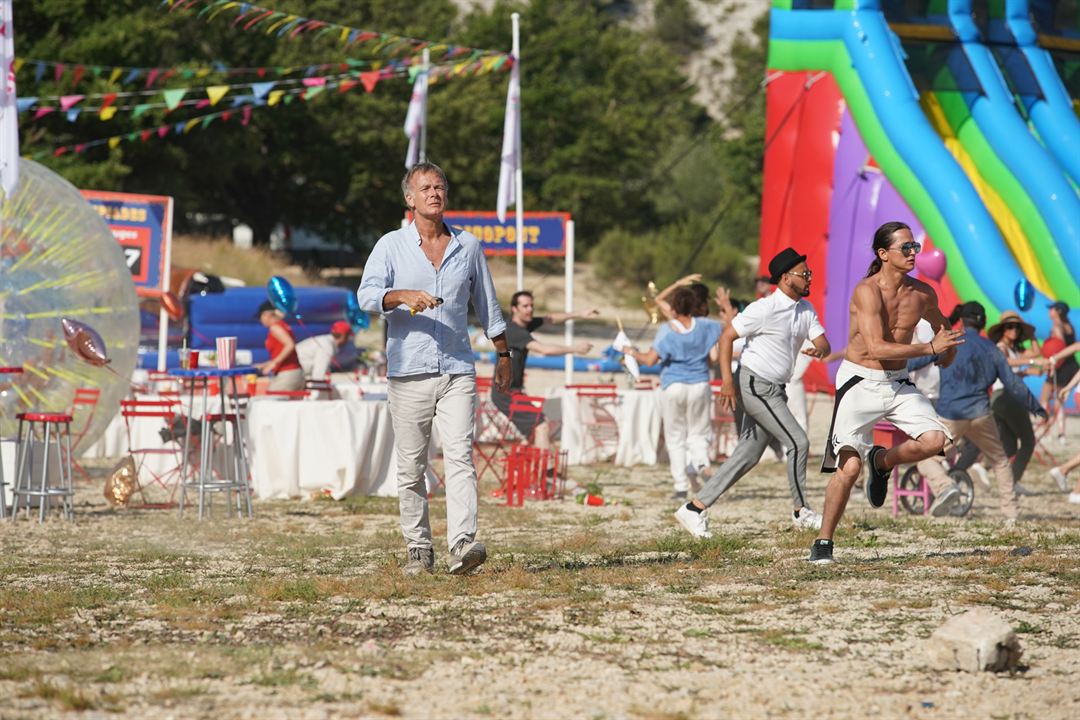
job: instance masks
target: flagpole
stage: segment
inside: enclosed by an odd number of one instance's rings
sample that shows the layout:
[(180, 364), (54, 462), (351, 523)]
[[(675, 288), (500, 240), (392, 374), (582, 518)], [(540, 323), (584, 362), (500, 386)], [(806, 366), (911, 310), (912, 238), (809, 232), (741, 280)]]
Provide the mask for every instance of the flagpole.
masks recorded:
[(421, 120), (419, 146), (419, 161), (424, 162), (428, 159), (426, 158), (427, 116), (427, 84), (430, 81), (428, 76), (430, 63), (430, 54), (429, 49), (425, 48), (422, 55), (422, 65), (425, 78), (425, 95), (421, 110)]
[[(517, 287), (519, 291), (524, 289), (524, 256), (523, 252), (524, 230), (523, 176), (521, 136), (521, 124), (524, 116), (521, 110), (521, 94), (519, 90), (515, 150), (516, 154), (515, 163), (515, 177), (516, 223), (516, 243)], [(512, 21), (512, 54), (518, 75), (519, 89), (521, 79), (520, 60), (520, 46), (519, 13), (513, 13), (511, 17)]]

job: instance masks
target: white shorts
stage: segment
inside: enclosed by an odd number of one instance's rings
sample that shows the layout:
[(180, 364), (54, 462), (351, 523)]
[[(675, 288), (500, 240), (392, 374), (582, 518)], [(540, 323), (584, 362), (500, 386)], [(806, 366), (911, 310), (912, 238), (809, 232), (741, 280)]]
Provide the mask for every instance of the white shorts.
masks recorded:
[(928, 431), (941, 431), (951, 440), (951, 435), (939, 418), (932, 404), (907, 378), (907, 370), (884, 370), (867, 368), (845, 360), (841, 365), (835, 380), (837, 390), (831, 427), (827, 439), (822, 472), (835, 472), (840, 451), (848, 447), (863, 458), (872, 446), (874, 425), (881, 420), (888, 421), (914, 439)]

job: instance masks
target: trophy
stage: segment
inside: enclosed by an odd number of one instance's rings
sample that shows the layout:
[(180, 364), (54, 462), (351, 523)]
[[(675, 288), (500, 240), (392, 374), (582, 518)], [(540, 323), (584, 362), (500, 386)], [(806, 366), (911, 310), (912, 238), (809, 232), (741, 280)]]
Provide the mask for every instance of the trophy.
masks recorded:
[(646, 295), (643, 295), (641, 299), (646, 313), (649, 316), (650, 324), (654, 325), (658, 323), (660, 314), (658, 306), (655, 299), (658, 292), (656, 285), (653, 281), (649, 281), (646, 290)]

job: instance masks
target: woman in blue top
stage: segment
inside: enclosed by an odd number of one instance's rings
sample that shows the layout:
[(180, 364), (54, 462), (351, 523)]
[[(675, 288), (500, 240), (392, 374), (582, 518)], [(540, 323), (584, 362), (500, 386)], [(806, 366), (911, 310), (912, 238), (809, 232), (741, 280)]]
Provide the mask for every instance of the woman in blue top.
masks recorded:
[(717, 342), (724, 327), (718, 321), (696, 315), (702, 308), (697, 296), (689, 287), (679, 287), (674, 294), (670, 303), (675, 317), (661, 327), (649, 351), (644, 353), (629, 347), (626, 352), (644, 366), (661, 365), (661, 406), (665, 438), (674, 485), (673, 499), (686, 499), (689, 489), (689, 474), (697, 475), (709, 466), (709, 446), (711, 430), (710, 411), (712, 401), (709, 370), (710, 352)]

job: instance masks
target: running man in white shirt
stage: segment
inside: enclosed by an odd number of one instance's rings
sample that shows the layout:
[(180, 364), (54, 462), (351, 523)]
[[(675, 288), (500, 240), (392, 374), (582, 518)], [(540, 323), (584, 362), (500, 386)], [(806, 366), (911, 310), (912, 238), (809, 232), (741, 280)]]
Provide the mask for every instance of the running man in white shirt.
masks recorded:
[[(329, 334), (312, 336), (298, 343), (296, 347), (297, 356), (306, 377), (310, 380), (327, 380), (332, 370), (347, 369), (339, 366), (340, 356), (344, 354), (353, 335), (350, 325), (344, 321), (338, 321), (332, 324)], [(355, 359), (355, 347), (350, 356)]]
[[(836, 377), (836, 392), (832, 425), (828, 435), (822, 472), (836, 472), (827, 487), (821, 531), (811, 548), (809, 562), (832, 563), (833, 535), (862, 467), (862, 458), (865, 454), (869, 470), (864, 491), (873, 508), (885, 503), (892, 468), (938, 455), (950, 435), (929, 400), (908, 380), (907, 359), (938, 354), (941, 367), (947, 367), (955, 357), (955, 347), (963, 342), (961, 331), (953, 331), (938, 305), (936, 294), (928, 284), (909, 277), (921, 246), (913, 238), (910, 228), (902, 222), (887, 222), (876, 230), (872, 246), (875, 256), (866, 276), (855, 288), (850, 306), (850, 332), (845, 358)], [(884, 418), (912, 438), (892, 448), (872, 446), (873, 426)], [(919, 319), (926, 319), (937, 332), (928, 343), (911, 343)]]
[[(785, 386), (792, 376), (796, 358), (805, 340), (810, 340), (812, 347), (801, 351), (817, 359), (829, 355), (830, 347), (813, 306), (804, 299), (810, 292), (811, 273), (806, 264), (806, 257), (787, 247), (769, 262), (770, 280), (778, 287), (773, 293), (752, 303), (732, 319), (720, 336), (721, 404), (732, 411), (736, 404), (736, 382), (744, 414), (741, 422), (739, 443), (729, 457), (704, 485), (694, 500), (680, 507), (675, 514), (679, 523), (695, 537), (711, 537), (705, 512), (725, 492), (756, 465), (772, 438), (778, 438), (785, 448), (789, 483), (793, 505), (792, 520), (798, 528), (820, 528), (820, 516), (810, 509), (805, 494), (805, 481), (808, 452), (808, 437), (788, 409)], [(747, 339), (736, 381), (731, 370), (733, 343), (740, 337)]]

